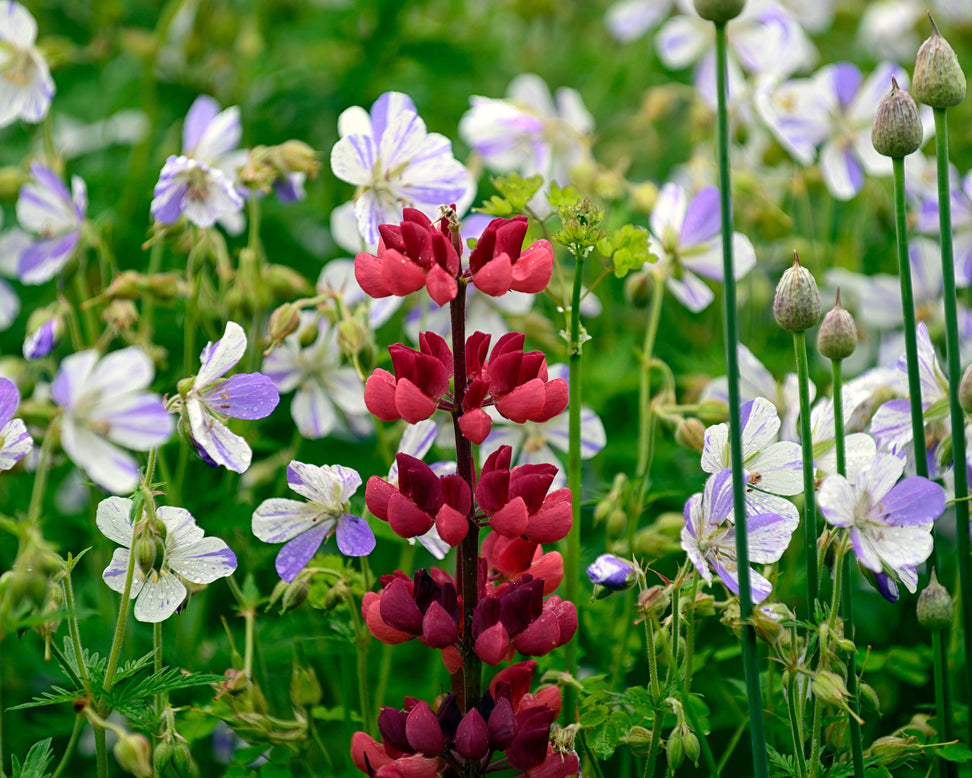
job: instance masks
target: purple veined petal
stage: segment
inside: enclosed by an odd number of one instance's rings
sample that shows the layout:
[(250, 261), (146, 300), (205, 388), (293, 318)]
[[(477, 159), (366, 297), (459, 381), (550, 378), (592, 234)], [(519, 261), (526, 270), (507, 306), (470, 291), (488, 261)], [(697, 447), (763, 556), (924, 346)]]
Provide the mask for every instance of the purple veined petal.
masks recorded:
[(22, 47), (14, 44), (14, 48), (20, 48), (19, 56), (23, 58), (18, 79), (0, 78), (0, 127), (8, 125), (20, 118), (31, 123), (39, 123), (47, 113), (55, 90), (55, 86), (47, 64), (37, 50), (32, 47)]
[(251, 420), (264, 418), (270, 415), (279, 402), (279, 393), (270, 378), (260, 373), (237, 374), (212, 386), (199, 391), (199, 397), (209, 408), (219, 414), (234, 418)]
[(20, 188), (16, 209), (18, 222), (21, 226), (33, 233), (53, 235), (78, 228), (78, 221), (71, 195), (61, 178), (48, 167), (38, 162), (33, 162), (30, 169), (31, 180)]
[(187, 195), (189, 187), (188, 173), (190, 161), (185, 157), (173, 155), (167, 158), (153, 192), (153, 199), (150, 206), (150, 212), (153, 218), (164, 224), (172, 224), (180, 218), (183, 210), (183, 203)]
[(188, 156), (194, 156), (193, 152), (194, 148), (202, 137), (207, 128), (220, 111), (220, 105), (216, 99), (208, 95), (199, 95), (194, 101), (187, 112), (183, 128), (183, 137), (182, 144), (183, 152)]
[(439, 560), (445, 559), (446, 555), (451, 551), (451, 546), (441, 539), (434, 525), (433, 525), (428, 532), (420, 536), (407, 539), (410, 545), (414, 545), (416, 541), (422, 545), (432, 556)]
[(532, 111), (541, 116), (551, 118), (555, 116), (555, 109), (548, 85), (540, 76), (532, 73), (523, 73), (516, 76), (511, 82), (507, 90), (507, 98), (516, 105), (527, 107)]
[(261, 503), (254, 512), (251, 527), (255, 536), (263, 542), (272, 543), (281, 543), (289, 541), (298, 535), (311, 529), (319, 523), (333, 525), (335, 518), (322, 517), (321, 505), (285, 498), (269, 498)]
[[(938, 360), (936, 352), (931, 340), (925, 322), (919, 322), (916, 328), (917, 354), (918, 358), (922, 405), (925, 409), (930, 403), (947, 397), (947, 381)], [(907, 374), (906, 355), (902, 355), (899, 365), (899, 369), (902, 373)]]
[(230, 576), (237, 569), (237, 558), (224, 541), (215, 537), (205, 537), (188, 546), (179, 546), (167, 554), (165, 561), (166, 566), (192, 583), (201, 584), (209, 584), (220, 578)]
[[(708, 279), (721, 282), (724, 277), (724, 270), (722, 260), (721, 241), (716, 237), (707, 242), (699, 245), (683, 253), (680, 258), (683, 266)], [(756, 260), (755, 251), (749, 239), (741, 233), (735, 232), (733, 236), (734, 258), (734, 271), (736, 280), (743, 278), (755, 266)]]
[(417, 114), (417, 110), (411, 98), (407, 94), (393, 91), (384, 93), (375, 101), (370, 111), (372, 134), (376, 143), (380, 145), (387, 127), (394, 119), (403, 113), (410, 113)]
[(972, 285), (972, 230), (967, 230), (953, 232), (953, 246), (955, 261), (955, 281), (957, 287), (964, 288)]
[(203, 406), (197, 399), (190, 397), (186, 404), (192, 437), (195, 443), (217, 466), (221, 466), (238, 473), (243, 473), (248, 469), (252, 459), (252, 451), (244, 439), (229, 430), (223, 423), (206, 413)]
[(407, 427), (400, 441), (398, 451), (420, 459), (424, 457), (432, 447), (438, 431), (436, 423), (431, 418)]
[(103, 500), (98, 504), (96, 516), (96, 524), (99, 529), (107, 538), (124, 547), (130, 547), (133, 539), (133, 525), (131, 520), (132, 500), (124, 497), (112, 496)]
[(717, 187), (706, 187), (698, 191), (688, 206), (682, 224), (679, 239), (679, 246), (686, 248), (702, 244), (707, 242), (719, 233), (721, 225), (721, 217), (719, 207), (719, 195)]
[(833, 475), (826, 478), (817, 492), (817, 505), (829, 524), (839, 527), (846, 527), (854, 525), (856, 518), (856, 509), (859, 499), (858, 494), (845, 477), (840, 475)]
[(742, 428), (742, 445), (744, 459), (748, 461), (752, 456), (769, 445), (776, 440), (781, 424), (776, 407), (770, 401), (763, 397), (758, 397), (753, 400), (744, 404), (740, 409), (740, 417)]
[(317, 525), (292, 539), (281, 549), (276, 558), (275, 566), (279, 576), (286, 582), (292, 582), (304, 568), (320, 547), (326, 535), (333, 527), (332, 521)]
[(74, 175), (71, 180), (72, 186), (72, 201), (74, 209), (74, 214), (78, 223), (83, 222), (87, 211), (88, 203), (87, 187), (85, 182), (81, 177)]
[(12, 325), (20, 311), (20, 303), (19, 298), (13, 288), (5, 281), (0, 278), (0, 331), (4, 331)]
[(368, 186), (372, 184), (374, 179), (376, 162), (378, 158), (378, 149), (372, 137), (361, 134), (355, 134), (341, 138), (331, 150), (330, 161), (332, 171), (338, 179), (357, 186)]
[[(51, 352), (55, 346), (58, 338), (56, 331), (57, 320), (52, 318), (45, 322), (32, 332), (27, 334), (24, 341), (22, 352), (25, 359), (31, 361), (42, 358)], [(3, 282), (0, 280), (0, 294), (3, 289)], [(0, 307), (3, 303), (1, 293), (0, 295)]]
[(285, 339), (281, 345), (273, 349), (269, 354), (264, 357), (261, 372), (269, 378), (276, 387), (279, 393), (286, 393), (294, 390), (299, 386), (304, 375), (304, 371), (300, 359), (301, 349), (295, 333)]
[(940, 251), (937, 242), (928, 238), (918, 236), (911, 239), (908, 246), (909, 260), (912, 276), (914, 298), (917, 303), (929, 302), (936, 299), (941, 294), (943, 281)]
[[(888, 568), (896, 572), (922, 564), (930, 555), (933, 549), (931, 533), (932, 524), (897, 527), (887, 526), (882, 528), (870, 523), (865, 529), (855, 528), (853, 534), (855, 551), (861, 564), (876, 573)], [(899, 573), (899, 577), (909, 590), (914, 592), (914, 580)]]
[(788, 546), (794, 529), (783, 517), (769, 513), (764, 513), (747, 518), (749, 560), (753, 563), (764, 564), (774, 563), (780, 559)]
[(112, 398), (112, 405), (102, 401), (88, 414), (88, 420), (94, 422), (102, 422), (108, 426), (107, 438), (113, 442), (126, 448), (141, 451), (147, 451), (164, 444), (172, 435), (176, 426), (173, 417), (166, 410), (159, 396), (151, 393), (138, 393)]
[[(130, 346), (107, 354), (100, 359), (85, 383), (85, 392), (96, 396), (101, 395), (114, 399), (129, 393), (141, 390), (150, 384), (154, 376), (154, 365), (146, 352), (138, 346)], [(150, 395), (157, 399), (161, 403), (157, 395)]]
[[(703, 579), (707, 584), (711, 584), (712, 580), (712, 575), (708, 565), (699, 548), (698, 541), (692, 531), (692, 525), (690, 521), (681, 529), (681, 545), (687, 556)], [(689, 504), (686, 504), (686, 511), (687, 515), (691, 513)], [(700, 499), (702, 495), (694, 495)]]
[(387, 192), (377, 192), (373, 189), (367, 189), (355, 199), (355, 214), (360, 234), (366, 243), (378, 245), (380, 237), (378, 227), (382, 224), (396, 223), (400, 221), (402, 209), (395, 199)]
[(771, 445), (746, 463), (746, 469), (752, 482), (760, 489), (778, 495), (792, 496), (803, 492), (802, 448), (799, 444), (789, 441), (782, 441)]
[(342, 512), (342, 506), (352, 496), (362, 483), (360, 475), (353, 469), (339, 465), (321, 466), (310, 465), (293, 460), (288, 466), (287, 473), (288, 484), (291, 489), (307, 499), (338, 512)]
[(20, 254), (18, 266), (18, 276), (21, 282), (28, 285), (36, 285), (46, 282), (58, 274), (71, 257), (80, 240), (80, 231), (73, 231), (66, 234), (33, 242)]
[(910, 412), (910, 405), (908, 400), (892, 400), (885, 403), (874, 413), (871, 424), (871, 432), (885, 448), (890, 445), (900, 447), (912, 441), (912, 432)]
[[(317, 280), (317, 287), (325, 291), (338, 295), (345, 305), (352, 307), (365, 302), (367, 298), (354, 276), (354, 259), (340, 258), (329, 261), (322, 269)], [(355, 230), (356, 245), (348, 250), (357, 252), (361, 250), (360, 245), (360, 238)], [(351, 206), (350, 212), (353, 212), (353, 203), (347, 203), (339, 207), (347, 210), (347, 206)], [(336, 209), (332, 213), (332, 227), (334, 215)], [(335, 236), (335, 242), (340, 243)]]
[(685, 271), (680, 280), (670, 275), (665, 280), (666, 285), (673, 296), (692, 313), (699, 313), (710, 305), (714, 298), (714, 293), (703, 281), (689, 271)]
[(872, 517), (878, 518), (880, 510), (878, 506), (901, 477), (904, 469), (904, 461), (895, 456), (882, 453), (860, 471), (855, 486), (860, 495), (869, 494), (869, 503), (874, 507), (871, 512)]
[(0, 11), (0, 18), (2, 22), (0, 26), (0, 40), (8, 43), (16, 48), (25, 49), (33, 46), (36, 40), (37, 30), (36, 22), (28, 10), (21, 4), (12, 0), (7, 0)]
[(703, 471), (712, 474), (716, 473), (725, 468), (730, 466), (729, 459), (729, 431), (726, 422), (710, 426), (704, 431), (703, 450), (701, 457), (701, 467)]
[(880, 508), (886, 521), (893, 526), (924, 524), (932, 522), (944, 512), (946, 501), (944, 489), (939, 485), (925, 478), (915, 476), (906, 478), (893, 486), (881, 501)]
[(338, 521), (335, 535), (337, 546), (343, 555), (356, 557), (365, 556), (371, 553), (376, 545), (376, 539), (372, 530), (363, 518), (349, 514), (344, 514)]
[[(245, 223), (241, 217), (237, 218), (244, 205), (244, 199), (237, 191), (228, 177), (219, 170), (211, 169), (207, 171), (205, 187), (189, 187), (183, 197), (181, 205), (187, 220), (199, 227), (206, 228), (211, 227), (218, 222), (223, 225), (230, 234), (240, 234)], [(202, 163), (197, 163), (199, 167), (203, 167)]]
[(19, 419), (12, 419), (0, 427), (0, 467), (0, 471), (10, 469), (33, 448), (33, 440), (29, 434), (23, 421)]
[[(606, 432), (602, 421), (598, 414), (584, 405), (581, 410), (581, 459), (586, 460), (596, 456), (607, 444)], [(553, 447), (565, 452), (569, 451), (569, 425), (568, 414), (564, 413), (550, 420), (542, 425), (543, 434)]]
[(899, 591), (895, 580), (885, 573), (874, 573), (875, 584), (877, 589), (882, 596), (891, 603), (895, 603), (899, 598)]
[(146, 623), (157, 623), (163, 621), (175, 613), (177, 609), (185, 599), (187, 592), (183, 583), (174, 575), (164, 568), (160, 570), (153, 570), (145, 577), (145, 581), (137, 597), (133, 613), (137, 620)]
[(195, 386), (200, 389), (208, 386), (220, 378), (241, 359), (247, 349), (247, 339), (243, 328), (235, 322), (228, 320), (222, 337), (214, 343), (209, 343), (203, 350), (200, 357), (201, 367), (196, 376)]
[(239, 106), (231, 106), (213, 116), (204, 128), (201, 134), (192, 145), (184, 146), (184, 153), (194, 158), (215, 164), (219, 162), (221, 157), (236, 149), (240, 142), (242, 134)]
[[(736, 560), (720, 555), (714, 555), (709, 559), (716, 573), (728, 589), (734, 594), (739, 595), (738, 565)], [(767, 598), (772, 592), (772, 585), (767, 579), (755, 571), (750, 569), (750, 583), (752, 602), (757, 605)]]
[(858, 161), (850, 147), (842, 144), (837, 140), (832, 140), (825, 144), (820, 154), (820, 167), (827, 189), (835, 199), (845, 201), (854, 197), (862, 188), (864, 180), (864, 174)]
[(490, 455), (504, 445), (509, 445), (513, 449), (512, 454), (513, 459), (516, 460), (525, 439), (524, 429), (518, 426), (515, 427), (505, 423), (498, 423), (494, 421), (490, 433), (479, 449), (479, 456), (482, 464)]
[[(130, 551), (125, 547), (114, 549), (112, 558), (103, 572), (103, 580), (109, 588), (119, 594), (123, 594), (124, 590)], [(136, 574), (133, 578), (130, 593), (130, 599), (134, 599), (140, 591), (144, 579), (139, 577), (136, 565)]]
[(733, 495), (732, 472), (728, 467), (709, 477), (706, 482), (703, 495), (703, 509), (705, 513), (704, 520), (707, 526), (721, 524), (731, 513), (733, 509)]
[(699, 19), (686, 15), (676, 15), (666, 21), (655, 36), (655, 47), (660, 59), (667, 68), (677, 70), (687, 67), (698, 59), (712, 44), (707, 25)]
[(688, 201), (686, 193), (682, 186), (674, 182), (668, 182), (660, 190), (649, 220), (652, 234), (660, 241), (664, 242), (668, 233), (673, 232), (677, 235), (681, 234), (688, 206)]
[(319, 439), (329, 436), (339, 425), (339, 420), (333, 404), (322, 386), (315, 380), (311, 379), (303, 382), (298, 389), (291, 404), (291, 415), (301, 435), (309, 439)]
[(746, 512), (749, 517), (767, 513), (776, 515), (780, 517), (788, 531), (793, 532), (800, 523), (800, 514), (794, 503), (784, 497), (748, 488), (745, 496)]
[(555, 100), (559, 117), (581, 135), (590, 135), (595, 129), (595, 119), (584, 104), (582, 97), (578, 91), (569, 87), (561, 87), (556, 90)]
[(4, 427), (10, 420), (15, 412), (20, 400), (19, 392), (16, 385), (10, 379), (0, 376), (0, 428)]
[(68, 356), (62, 360), (51, 386), (51, 397), (61, 408), (68, 408), (72, 407), (86, 386), (99, 358), (97, 351), (93, 350), (86, 350)]
[(138, 467), (136, 461), (126, 452), (97, 435), (89, 428), (76, 424), (73, 418), (65, 417), (62, 429), (62, 447), (74, 463), (83, 471), (100, 487), (115, 494), (122, 494), (131, 492), (137, 484)]
[[(830, 66), (828, 75), (831, 80), (833, 91), (839, 104), (844, 110), (848, 109), (857, 95), (863, 79), (859, 68), (851, 62), (838, 62)], [(890, 77), (885, 83), (890, 84)]]
[(284, 178), (276, 180), (273, 184), (273, 191), (278, 201), (282, 203), (290, 203), (302, 201), (306, 198), (305, 182), (307, 177), (305, 173), (297, 172), (293, 173), (288, 173)]
[(620, 0), (609, 7), (605, 17), (605, 24), (609, 32), (614, 39), (622, 43), (628, 43), (641, 37), (655, 27), (658, 23), (670, 10), (669, 4), (652, 0)]

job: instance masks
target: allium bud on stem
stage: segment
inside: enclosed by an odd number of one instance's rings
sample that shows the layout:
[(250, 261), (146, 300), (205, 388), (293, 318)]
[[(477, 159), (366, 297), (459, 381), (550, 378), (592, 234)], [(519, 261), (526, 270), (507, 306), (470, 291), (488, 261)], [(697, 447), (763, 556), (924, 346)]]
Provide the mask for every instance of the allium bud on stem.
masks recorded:
[(918, 150), (923, 140), (923, 127), (914, 98), (907, 92), (899, 88), (896, 80), (892, 75), (892, 86), (890, 92), (880, 101), (871, 133), (872, 144), (877, 152), (890, 158), (902, 158)]
[(812, 274), (800, 264), (798, 253), (793, 251), (793, 265), (785, 271), (777, 287), (774, 300), (774, 315), (778, 324), (784, 329), (793, 332), (801, 332), (814, 326), (820, 318), (821, 305), (819, 294), (815, 280)]
[(917, 100), (934, 108), (945, 109), (959, 104), (964, 100), (967, 86), (965, 77), (954, 51), (947, 41), (941, 36), (933, 19), (929, 16), (934, 32), (922, 45), (917, 55), (912, 86), (912, 92)]
[(826, 314), (819, 328), (817, 340), (818, 349), (823, 356), (832, 360), (842, 360), (852, 355), (856, 347), (857, 341), (857, 329), (852, 315), (841, 305), (839, 288), (838, 288), (834, 307)]

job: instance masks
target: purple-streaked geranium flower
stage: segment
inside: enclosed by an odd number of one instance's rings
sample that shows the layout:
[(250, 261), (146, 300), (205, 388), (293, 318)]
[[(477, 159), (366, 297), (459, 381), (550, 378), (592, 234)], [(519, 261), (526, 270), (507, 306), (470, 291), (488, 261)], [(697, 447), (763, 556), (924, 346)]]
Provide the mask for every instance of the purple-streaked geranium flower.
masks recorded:
[[(12, 228), (0, 233), (0, 331), (4, 331), (12, 325), (19, 313), (21, 308), (19, 297), (13, 287), (5, 281), (3, 277), (14, 279), (18, 277), (18, 266), (20, 253), (30, 244), (30, 238), (21, 230), (17, 228)], [(0, 213), (0, 223), (2, 223), (2, 213)]]
[[(802, 493), (802, 448), (792, 441), (776, 441), (781, 423), (775, 407), (769, 400), (760, 397), (741, 405), (743, 463), (745, 468), (747, 513), (751, 515), (770, 512), (797, 521), (799, 515), (795, 505), (784, 497)], [(730, 466), (729, 435), (728, 423), (709, 426), (705, 431), (701, 465), (705, 472), (714, 474)]]
[(203, 95), (196, 99), (187, 114), (183, 130), (183, 154), (171, 156), (166, 160), (155, 188), (151, 209), (151, 215), (161, 223), (171, 224), (184, 214), (189, 221), (200, 227), (210, 227), (218, 221), (224, 223), (230, 232), (240, 232), (243, 223), (239, 215), (245, 201), (234, 185), (238, 170), (245, 160), (246, 152), (237, 149), (242, 134), (239, 108), (234, 106), (221, 111), (218, 103), (211, 97)]
[(260, 540), (270, 543), (286, 543), (276, 557), (276, 569), (283, 581), (292, 582), (314, 555), (324, 540), (334, 532), (339, 551), (346, 556), (365, 556), (375, 549), (376, 542), (374, 534), (364, 519), (349, 513), (349, 501), (362, 482), (359, 474), (353, 469), (339, 465), (317, 466), (292, 461), (286, 470), (289, 487), (308, 501), (304, 502), (285, 498), (265, 499), (253, 514), (252, 531)]
[[(685, 525), (681, 532), (681, 544), (689, 559), (706, 582), (711, 585), (714, 571), (730, 591), (739, 594), (738, 563), (732, 518), (733, 504), (732, 471), (724, 468), (709, 477), (702, 492), (691, 496), (684, 507)], [(792, 534), (800, 522), (796, 516), (787, 517), (772, 513), (760, 513), (746, 518), (749, 546), (749, 563), (768, 564), (778, 561), (788, 546)], [(752, 601), (757, 604), (766, 599), (772, 591), (772, 584), (764, 577), (751, 569), (750, 574)]]
[(258, 372), (250, 374), (241, 373), (226, 379), (222, 377), (241, 359), (247, 348), (246, 336), (240, 324), (230, 321), (226, 325), (223, 337), (214, 343), (208, 343), (201, 353), (201, 367), (183, 399), (193, 441), (202, 458), (214, 466), (221, 466), (238, 473), (246, 472), (250, 464), (253, 453), (245, 440), (231, 431), (226, 424), (226, 418), (253, 420), (264, 418), (272, 412), (279, 402), (279, 393), (270, 378)]
[[(714, 187), (703, 188), (690, 199), (685, 191), (678, 183), (668, 183), (661, 190), (651, 214), (649, 244), (653, 253), (659, 257), (657, 266), (662, 273), (669, 291), (689, 310), (696, 313), (705, 309), (714, 300), (714, 293), (695, 273), (719, 282), (724, 279), (720, 239), (721, 219), (719, 209), (718, 190)], [(755, 264), (756, 258), (752, 243), (740, 232), (733, 235), (735, 258), (735, 271), (737, 280), (745, 276)]]
[[(319, 439), (337, 433), (357, 438), (366, 435), (372, 430), (371, 418), (364, 403), (364, 386), (355, 369), (341, 364), (341, 352), (337, 339), (337, 329), (326, 318), (305, 310), (301, 315), (301, 325), (297, 332), (291, 334), (263, 360), (263, 371), (281, 393), (296, 390), (291, 406), (291, 414), (301, 435), (308, 439)], [(308, 345), (302, 345), (302, 340), (308, 333), (314, 338)]]
[[(824, 398), (811, 409), (810, 420), (812, 445), (815, 465), (817, 472), (827, 476), (837, 473), (836, 450), (836, 433), (833, 398)], [(863, 398), (851, 387), (845, 385), (842, 392), (844, 423), (845, 468), (847, 477), (853, 479), (861, 468), (873, 459), (877, 452), (876, 444), (872, 436), (864, 432), (845, 433), (854, 412)]]
[(587, 574), (592, 583), (611, 591), (619, 591), (630, 588), (634, 583), (637, 577), (637, 571), (633, 565), (611, 554), (601, 554), (587, 569)]
[(59, 176), (51, 169), (39, 162), (33, 162), (30, 169), (31, 179), (21, 187), (16, 207), (18, 222), (25, 229), (37, 237), (20, 252), (18, 263), (18, 276), (24, 284), (40, 284), (54, 277), (63, 267), (77, 248), (87, 207), (87, 194), (85, 182), (78, 176), (72, 177), (72, 189), (70, 193)]
[(904, 469), (904, 461), (896, 456), (881, 454), (860, 470), (853, 482), (837, 474), (825, 479), (817, 495), (817, 503), (827, 522), (833, 526), (850, 529), (854, 551), (861, 566), (877, 574), (884, 574), (902, 582), (911, 593), (915, 592), (917, 584), (916, 566), (922, 564), (932, 552), (933, 544), (931, 533), (934, 520), (944, 512), (946, 496), (942, 487), (925, 478), (914, 476), (899, 481)]
[(61, 445), (71, 460), (99, 486), (116, 494), (131, 492), (137, 484), (138, 467), (134, 458), (123, 449), (146, 451), (162, 445), (172, 435), (174, 424), (158, 395), (144, 390), (154, 378), (154, 365), (146, 353), (138, 347), (131, 346), (101, 357), (97, 351), (87, 350), (68, 356), (62, 361), (51, 386), (51, 397), (62, 409)]
[(397, 224), (405, 207), (414, 207), (434, 219), (441, 204), (456, 203), (458, 212), (464, 212), (474, 196), (475, 185), (465, 167), (454, 158), (450, 141), (441, 134), (428, 132), (410, 97), (398, 92), (388, 92), (379, 97), (368, 113), (358, 105), (345, 110), (338, 119), (339, 140), (332, 149), (330, 160), (333, 172), (340, 179), (356, 186), (355, 211), (358, 228), (366, 244), (378, 246), (379, 238), (378, 226), (382, 224)]
[(35, 46), (37, 31), (36, 21), (24, 6), (12, 0), (0, 3), (0, 128), (8, 125), (20, 118), (30, 123), (39, 123), (47, 114), (55, 89), (47, 64)]
[(0, 377), (0, 471), (11, 469), (15, 464), (29, 452), (33, 446), (33, 441), (22, 420), (12, 418), (17, 408), (20, 398), (16, 385), (9, 379)]
[(155, 510), (156, 516), (164, 527), (164, 532), (158, 532), (145, 512), (133, 522), (133, 499), (112, 496), (98, 504), (96, 524), (105, 536), (119, 544), (103, 574), (104, 581), (114, 592), (123, 593), (129, 560), (133, 547), (140, 552), (139, 543), (148, 542), (149, 553), (137, 553), (130, 595), (135, 600), (134, 615), (138, 621), (153, 623), (164, 621), (176, 611), (186, 598), (188, 591), (185, 583), (208, 584), (232, 574), (237, 566), (237, 558), (224, 541), (214, 537), (206, 537), (187, 509), (162, 505)]

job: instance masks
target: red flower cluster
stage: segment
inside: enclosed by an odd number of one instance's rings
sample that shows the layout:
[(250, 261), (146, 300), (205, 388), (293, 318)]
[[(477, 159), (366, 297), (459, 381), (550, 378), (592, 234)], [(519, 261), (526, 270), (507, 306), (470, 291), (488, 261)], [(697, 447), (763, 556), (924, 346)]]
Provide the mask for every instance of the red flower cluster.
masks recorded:
[(448, 390), (453, 368), (452, 354), (446, 341), (440, 336), (431, 332), (420, 333), (420, 352), (398, 343), (389, 346), (394, 374), (379, 368), (367, 380), (365, 390), (365, 402), (369, 411), (379, 419), (387, 422), (402, 419), (411, 424), (427, 419), (433, 415), (442, 397)]
[(481, 553), (486, 560), (489, 576), (487, 591), (494, 592), (496, 587), (506, 581), (514, 581), (526, 574), (544, 580), (544, 595), (552, 594), (558, 588), (564, 577), (564, 564), (562, 555), (556, 551), (544, 552), (540, 544), (520, 538), (508, 538), (494, 532), (486, 536), (481, 547)]
[(537, 662), (529, 661), (510, 666), (496, 675), (480, 703), (463, 714), (452, 694), (445, 696), (435, 712), (427, 702), (406, 697), (404, 709), (383, 708), (378, 718), (381, 743), (360, 731), (352, 738), (352, 756), (356, 767), (374, 778), (433, 778), (449, 762), (460, 767), (473, 767), (478, 771), (489, 765), (495, 751), (503, 752), (513, 768), (525, 771), (526, 778), (561, 778), (578, 773), (579, 765), (576, 753), (554, 753), (549, 744), (550, 726), (560, 713), (561, 699), (558, 687), (546, 687), (534, 695), (529, 690)]
[(524, 216), (518, 216), (511, 219), (498, 218), (491, 221), (482, 234), (470, 255), (469, 264), (474, 284), (480, 291), (492, 296), (500, 296), (511, 290), (529, 293), (541, 293), (547, 286), (552, 276), (553, 252), (551, 244), (546, 240), (539, 240), (522, 252), (521, 247), (528, 228), (528, 219)]

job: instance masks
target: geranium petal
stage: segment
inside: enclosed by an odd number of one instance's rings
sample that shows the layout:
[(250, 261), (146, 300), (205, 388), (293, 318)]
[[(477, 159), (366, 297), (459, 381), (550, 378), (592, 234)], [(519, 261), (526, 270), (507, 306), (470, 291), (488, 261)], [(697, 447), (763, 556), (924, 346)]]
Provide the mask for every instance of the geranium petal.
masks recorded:
[(205, 537), (190, 545), (179, 546), (166, 556), (165, 565), (195, 584), (208, 584), (220, 578), (230, 576), (237, 568), (237, 558), (224, 541), (215, 537)]
[(135, 602), (134, 615), (138, 621), (148, 623), (157, 623), (163, 621), (173, 614), (186, 597), (187, 592), (185, 587), (178, 577), (164, 569), (160, 571), (152, 570), (147, 576)]
[(337, 520), (336, 537), (337, 546), (343, 555), (350, 556), (365, 556), (371, 553), (376, 545), (376, 540), (373, 532), (367, 522), (363, 518), (349, 514), (345, 514)]
[(131, 492), (137, 484), (138, 468), (136, 461), (126, 452), (97, 435), (91, 429), (76, 424), (74, 420), (66, 417), (62, 427), (62, 446), (73, 462), (97, 484), (108, 491), (117, 494), (123, 494)]
[(201, 367), (196, 376), (195, 385), (199, 390), (208, 386), (220, 378), (241, 359), (247, 349), (247, 339), (243, 328), (235, 322), (229, 320), (226, 324), (223, 336), (216, 342), (207, 344), (201, 354)]
[(268, 543), (282, 543), (290, 540), (299, 534), (312, 528), (321, 515), (320, 506), (286, 498), (270, 498), (261, 502), (252, 515), (252, 531), (257, 538)]
[(934, 521), (944, 512), (946, 501), (945, 491), (941, 486), (925, 478), (916, 476), (907, 478), (894, 485), (881, 501), (880, 510), (884, 513), (889, 524), (896, 526), (920, 524), (926, 524)]
[(275, 565), (277, 572), (284, 581), (292, 582), (318, 550), (326, 535), (334, 525), (330, 521), (315, 526), (311, 529), (298, 535), (286, 544), (277, 555)]
[(858, 501), (857, 493), (845, 477), (838, 475), (832, 475), (825, 479), (817, 493), (817, 505), (828, 523), (834, 526), (843, 527), (852, 526), (856, 520), (855, 511)]
[(279, 393), (270, 378), (260, 373), (237, 374), (209, 388), (201, 390), (199, 395), (208, 406), (219, 414), (234, 418), (251, 420), (264, 418), (272, 413), (279, 401)]

